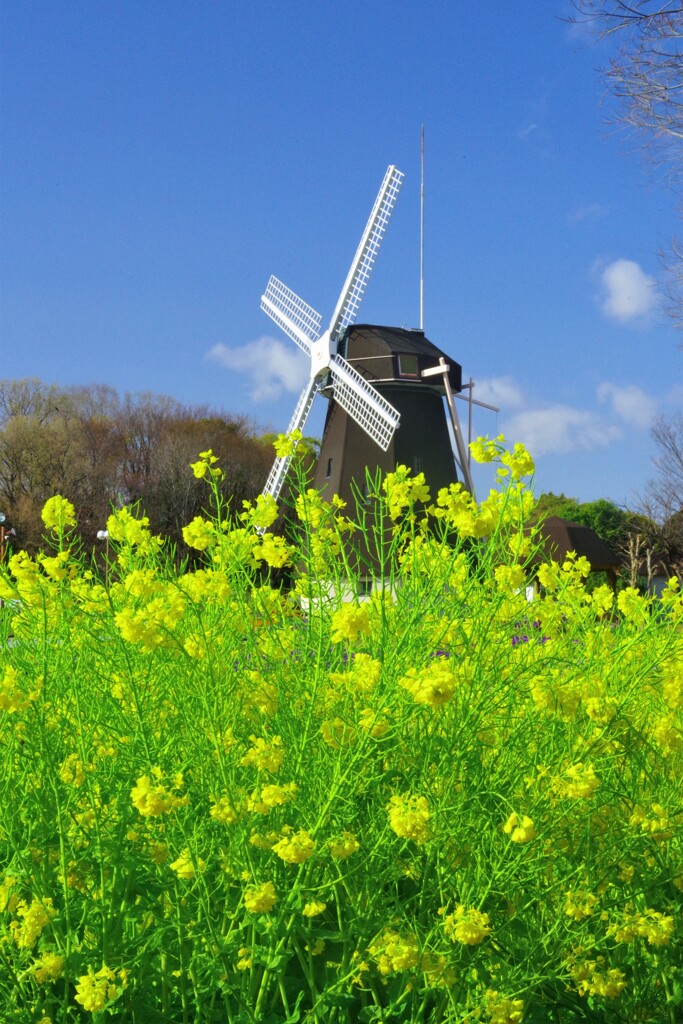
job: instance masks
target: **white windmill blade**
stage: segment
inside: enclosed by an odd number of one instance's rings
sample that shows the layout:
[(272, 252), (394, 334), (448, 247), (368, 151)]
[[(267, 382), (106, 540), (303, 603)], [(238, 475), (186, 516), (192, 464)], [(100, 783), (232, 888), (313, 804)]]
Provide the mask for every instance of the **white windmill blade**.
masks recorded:
[(306, 354), (310, 356), (310, 343), (318, 338), (321, 333), (322, 318), (320, 314), (274, 276), (271, 276), (266, 289), (261, 299), (261, 307), (303, 350)]
[(400, 419), (400, 413), (340, 355), (333, 355), (330, 360), (330, 370), (333, 380), (334, 389), (333, 398), (369, 436), (386, 452)]
[(344, 328), (355, 321), (362, 300), (397, 197), (405, 175), (390, 164), (380, 189), (330, 323), (330, 333), (333, 344), (337, 341)]
[[(288, 435), (297, 430), (302, 431), (306, 422), (319, 387), (315, 378), (311, 378), (302, 391), (287, 429)], [(276, 457), (262, 493), (270, 495), (277, 500), (286, 476), (292, 456)]]

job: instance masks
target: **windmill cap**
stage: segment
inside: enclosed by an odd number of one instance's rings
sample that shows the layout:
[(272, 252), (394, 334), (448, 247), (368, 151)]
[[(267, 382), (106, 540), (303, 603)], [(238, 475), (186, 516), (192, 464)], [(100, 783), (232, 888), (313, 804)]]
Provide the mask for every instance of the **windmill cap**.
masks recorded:
[[(346, 329), (340, 341), (340, 353), (371, 382), (411, 380), (444, 391), (443, 383), (438, 375), (430, 376), (428, 381), (421, 378), (424, 371), (438, 366), (443, 358), (448, 366), (448, 377), (452, 391), (459, 392), (462, 388), (462, 366), (431, 342), (425, 335), (423, 330), (370, 324), (355, 324)], [(401, 357), (412, 357), (409, 361)]]

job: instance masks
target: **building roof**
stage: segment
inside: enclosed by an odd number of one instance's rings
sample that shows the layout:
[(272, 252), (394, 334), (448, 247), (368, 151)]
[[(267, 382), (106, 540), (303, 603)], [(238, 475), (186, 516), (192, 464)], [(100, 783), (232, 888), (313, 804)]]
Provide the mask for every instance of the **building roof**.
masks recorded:
[(563, 519), (557, 516), (550, 516), (540, 524), (540, 536), (543, 553), (548, 557), (562, 563), (569, 552), (574, 551), (579, 556), (586, 557), (591, 565), (591, 571), (613, 571), (621, 565), (621, 560), (610, 547), (594, 530), (589, 527)]
[[(442, 357), (450, 368), (448, 375), (452, 391), (459, 392), (462, 386), (462, 371), (461, 366), (429, 340), (422, 330), (369, 324), (355, 324), (348, 327), (340, 339), (339, 352), (367, 379), (373, 382), (417, 378), (421, 384), (426, 384), (443, 392), (442, 377), (421, 378), (422, 371), (438, 366)], [(403, 373), (403, 366), (407, 366), (409, 361), (415, 372)], [(400, 357), (409, 357), (405, 361)]]

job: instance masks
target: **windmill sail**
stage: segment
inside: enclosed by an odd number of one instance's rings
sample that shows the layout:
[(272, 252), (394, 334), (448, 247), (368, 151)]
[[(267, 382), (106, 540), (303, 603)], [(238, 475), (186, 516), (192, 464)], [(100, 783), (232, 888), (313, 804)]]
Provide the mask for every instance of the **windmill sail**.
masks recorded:
[[(297, 430), (302, 431), (309, 414), (319, 386), (315, 380), (311, 378), (304, 388), (301, 394), (287, 430), (288, 435)], [(270, 495), (277, 500), (290, 464), (292, 456), (284, 456), (275, 460), (262, 493)]]
[(404, 174), (392, 165), (388, 168), (365, 229), (330, 323), (330, 334), (335, 341), (347, 326), (354, 322), (365, 292), (393, 209), (404, 178)]
[[(314, 399), (325, 378), (331, 377), (332, 397), (365, 432), (374, 441), (386, 452), (401, 415), (337, 351), (340, 337), (345, 328), (354, 322), (364, 295), (404, 177), (392, 164), (387, 170), (335, 309), (327, 332), (321, 332), (322, 319), (320, 314), (273, 275), (261, 299), (261, 307), (311, 359), (311, 377), (300, 397), (287, 432), (303, 429)], [(288, 456), (275, 460), (263, 492), (278, 498), (292, 457)]]
[(398, 411), (344, 359), (337, 355), (332, 358), (330, 368), (334, 386), (334, 399), (351, 417), (385, 452), (388, 448), (400, 418)]
[(271, 276), (266, 289), (261, 299), (261, 307), (302, 349), (306, 354), (310, 356), (310, 344), (320, 336), (322, 319), (320, 314), (274, 276)]

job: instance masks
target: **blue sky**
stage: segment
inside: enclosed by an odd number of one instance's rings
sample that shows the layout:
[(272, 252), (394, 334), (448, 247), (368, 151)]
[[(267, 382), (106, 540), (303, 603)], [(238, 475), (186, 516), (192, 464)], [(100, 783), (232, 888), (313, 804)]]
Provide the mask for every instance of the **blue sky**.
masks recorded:
[[(425, 328), (430, 339), (460, 362), (479, 399), (500, 405), (500, 413), (477, 412), (474, 431), (525, 441), (537, 458), (537, 489), (630, 503), (652, 473), (651, 419), (683, 406), (683, 360), (675, 330), (658, 309), (658, 252), (676, 229), (676, 198), (656, 179), (626, 137), (606, 130), (600, 67), (610, 53), (564, 23), (570, 0), (518, 3), (293, 2), (205, 0), (23, 0), (0, 7), (1, 105), (1, 339), (4, 378), (32, 376), (60, 384), (109, 383), (121, 392), (151, 391), (249, 416), (260, 427), (284, 430), (306, 375), (305, 359), (259, 308), (260, 296), (272, 272), (329, 318), (388, 163), (407, 175), (358, 321), (415, 326), (419, 323), (420, 126), (426, 131)], [(320, 431), (323, 409), (317, 409), (307, 431)]]

